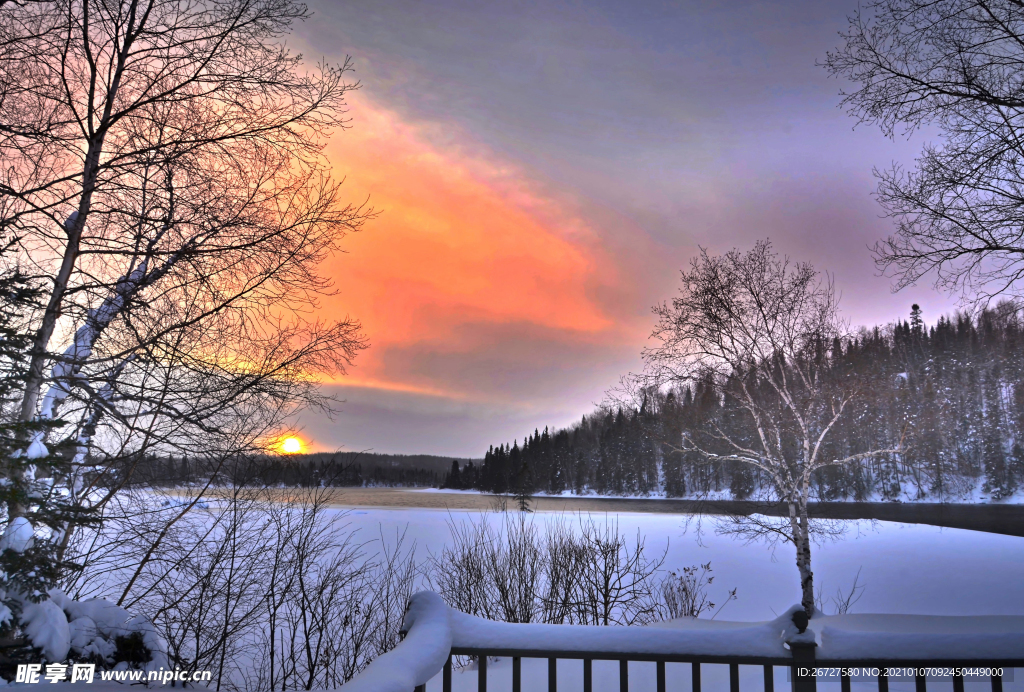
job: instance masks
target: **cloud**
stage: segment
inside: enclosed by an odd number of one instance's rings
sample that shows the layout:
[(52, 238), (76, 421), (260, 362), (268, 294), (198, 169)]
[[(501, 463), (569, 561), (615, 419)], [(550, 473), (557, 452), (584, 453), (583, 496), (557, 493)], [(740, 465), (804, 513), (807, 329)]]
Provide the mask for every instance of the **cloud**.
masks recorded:
[(622, 313), (632, 294), (625, 276), (596, 233), (571, 205), (547, 193), (523, 171), (450, 134), (447, 147), (437, 143), (445, 137), (429, 126), (412, 123), (363, 97), (355, 105), (353, 128), (334, 136), (326, 152), (336, 175), (345, 177), (349, 199), (368, 199), (381, 215), (346, 241), (347, 253), (330, 260), (324, 269), (334, 280), (340, 294), (324, 303), (327, 315), (349, 313), (362, 321), (371, 344), (345, 382), (473, 399), (493, 400), (527, 396), (539, 386), (550, 397), (554, 382), (569, 387), (573, 376), (588, 379), (587, 368), (611, 362), (620, 365), (642, 332), (639, 321), (626, 319)]
[[(337, 405), (339, 414), (333, 420), (307, 412), (297, 418), (296, 427), (312, 451), (362, 451), (382, 453), (419, 454), (459, 457), (482, 457), (488, 447), (522, 437), (539, 425), (537, 412), (527, 407), (460, 401), (449, 397), (357, 386), (327, 385), (325, 391), (344, 400)], [(563, 425), (578, 419), (579, 402), (570, 401), (558, 409), (545, 410), (544, 416), (550, 424)]]

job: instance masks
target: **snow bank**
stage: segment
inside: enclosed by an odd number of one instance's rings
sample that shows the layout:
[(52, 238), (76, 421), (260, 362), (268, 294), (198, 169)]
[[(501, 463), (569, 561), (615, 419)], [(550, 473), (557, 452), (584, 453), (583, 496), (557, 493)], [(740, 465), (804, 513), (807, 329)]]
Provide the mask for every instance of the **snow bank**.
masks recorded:
[(760, 623), (745, 623), (684, 618), (644, 627), (604, 627), (498, 623), (452, 611), (451, 616), (453, 646), (500, 650), (555, 651), (579, 653), (676, 655), (758, 657), (790, 657), (784, 642), (815, 641), (818, 645), (817, 660), (979, 660), (1019, 660), (1024, 658), (1024, 616), (818, 615), (810, 621), (807, 634), (799, 635), (791, 619), (800, 606), (793, 606), (777, 619)]
[(66, 658), (70, 649), (71, 637), (68, 621), (62, 609), (51, 600), (47, 599), (37, 603), (26, 603), (23, 608), (21, 619), (24, 631), (34, 646), (40, 649), (47, 661), (61, 661)]
[(408, 633), (405, 638), (394, 650), (377, 657), (363, 672), (339, 689), (345, 692), (408, 692), (417, 686), (425, 683), (437, 674), (447, 660), (452, 646), (450, 615), (453, 611), (442, 600), (439, 596), (431, 592), (418, 592), (411, 597), (402, 630)]

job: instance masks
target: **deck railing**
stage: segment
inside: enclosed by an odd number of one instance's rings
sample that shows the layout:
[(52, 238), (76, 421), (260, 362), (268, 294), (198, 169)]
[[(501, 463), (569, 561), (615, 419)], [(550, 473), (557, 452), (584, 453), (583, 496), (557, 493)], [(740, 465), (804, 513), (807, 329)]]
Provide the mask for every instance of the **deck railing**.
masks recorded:
[[(665, 692), (668, 681), (666, 663), (688, 663), (692, 692), (708, 689), (706, 680), (702, 687), (702, 664), (723, 664), (729, 667), (729, 692), (740, 692), (740, 666), (757, 666), (763, 669), (763, 691), (775, 692), (777, 667), (788, 668), (792, 692), (816, 692), (818, 678), (806, 671), (828, 671), (830, 679), (839, 681), (842, 692), (851, 692), (851, 672), (863, 675), (865, 671), (877, 678), (878, 692), (887, 692), (891, 678), (914, 679), (915, 692), (928, 690), (928, 674), (951, 672), (954, 692), (964, 691), (963, 669), (988, 671), (992, 692), (1002, 692), (1004, 675), (1024, 666), (1024, 618), (927, 618), (938, 634), (885, 631), (873, 640), (870, 632), (837, 633), (820, 652), (816, 638), (829, 638), (811, 628), (804, 632), (791, 620), (796, 607), (776, 620), (765, 623), (700, 623), (692, 627), (603, 627), (499, 623), (473, 617), (447, 607), (435, 593), (421, 592), (412, 597), (405, 625), (406, 637), (394, 650), (378, 658), (339, 692), (426, 692), (426, 683), (441, 673), (441, 692), (452, 691), (453, 656), (471, 656), (477, 658), (477, 692), (488, 692), (488, 658), (497, 657), (511, 658), (511, 692), (523, 692), (522, 659), (547, 660), (547, 692), (559, 692), (558, 660), (578, 660), (581, 666), (582, 687), (562, 688), (562, 692), (593, 692), (593, 661), (617, 661), (619, 692), (630, 692), (629, 662), (654, 662), (656, 670), (655, 690)], [(880, 618), (890, 617), (895, 625), (900, 616), (866, 616)], [(966, 619), (971, 627), (955, 628)]]

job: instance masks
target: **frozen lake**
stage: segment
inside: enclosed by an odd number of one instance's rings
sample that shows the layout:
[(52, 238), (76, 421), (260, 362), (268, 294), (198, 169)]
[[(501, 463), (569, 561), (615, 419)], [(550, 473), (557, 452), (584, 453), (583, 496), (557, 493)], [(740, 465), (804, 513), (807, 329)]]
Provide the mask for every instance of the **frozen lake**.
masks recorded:
[[(843, 539), (816, 545), (813, 550), (815, 581), (829, 596), (839, 588), (848, 589), (859, 568), (865, 589), (853, 612), (959, 615), (1005, 614), (1024, 615), (1024, 538), (931, 526), (884, 522), (850, 521)], [(673, 569), (710, 561), (721, 593), (711, 593), (720, 599), (727, 589), (738, 588), (738, 599), (729, 604), (719, 617), (730, 620), (753, 621), (768, 620), (800, 600), (794, 550), (788, 543), (771, 548), (762, 543), (746, 544), (732, 537), (714, 534), (714, 519), (706, 519), (699, 543), (693, 525), (685, 531), (682, 517), (662, 514), (619, 513), (592, 517), (618, 519), (621, 532), (632, 538), (640, 530), (651, 554), (658, 553), (668, 544), (667, 568)], [(420, 557), (441, 548), (449, 536), (448, 521), (467, 521), (484, 517), (500, 525), (500, 515), (489, 512), (358, 508), (347, 511), (345, 522), (365, 540), (394, 536), (397, 531), (407, 531), (407, 541), (415, 541)], [(532, 515), (535, 522), (548, 522), (563, 515), (538, 511)]]

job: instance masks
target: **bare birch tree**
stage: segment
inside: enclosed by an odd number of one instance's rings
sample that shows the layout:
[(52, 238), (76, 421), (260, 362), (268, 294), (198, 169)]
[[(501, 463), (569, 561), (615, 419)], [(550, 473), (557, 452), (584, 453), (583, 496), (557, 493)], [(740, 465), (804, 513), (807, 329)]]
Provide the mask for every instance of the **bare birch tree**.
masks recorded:
[[(328, 405), (315, 386), (318, 374), (340, 372), (364, 344), (352, 319), (323, 321), (311, 316), (319, 298), (333, 289), (316, 268), (366, 218), (367, 209), (343, 204), (321, 152), (327, 134), (343, 126), (348, 64), (308, 68), (280, 42), (295, 22), (310, 16), (304, 5), (288, 0), (233, 0), (217, 2), (58, 0), (0, 5), (0, 229), (21, 238), (21, 261), (47, 281), (48, 293), (34, 323), (29, 372), (22, 391), (18, 420), (63, 420), (66, 424), (24, 441), (28, 458), (38, 458), (68, 440), (78, 451), (69, 478), (56, 479), (84, 502), (107, 501), (149, 449), (226, 456), (259, 448), (297, 405)], [(29, 507), (9, 502), (7, 519), (25, 515)]]
[[(316, 387), (321, 376), (339, 374), (365, 344), (354, 320), (317, 318), (318, 299), (333, 289), (317, 267), (368, 217), (369, 209), (344, 203), (322, 151), (329, 133), (344, 127), (349, 64), (307, 66), (282, 43), (294, 24), (310, 16), (304, 4), (289, 0), (56, 0), (2, 3), (0, 12), (0, 236), (20, 239), (14, 261), (44, 289), (41, 304), (28, 318), (28, 366), (12, 421), (25, 431), (17, 451), (1, 460), (9, 487), (2, 510), (9, 529), (30, 523), (38, 554), (62, 560), (75, 540), (95, 535), (79, 517), (116, 521), (130, 540), (133, 528), (146, 534), (137, 575), (154, 570), (201, 499), (159, 511), (124, 494), (139, 461), (151, 453), (174, 453), (226, 463), (265, 448), (297, 407), (331, 405)], [(244, 539), (195, 546), (208, 564), (241, 564)], [(45, 520), (39, 485), (75, 506), (58, 526)], [(246, 597), (244, 578), (251, 565), (232, 575), (224, 601), (215, 590), (195, 608)], [(237, 613), (191, 613), (235, 627)], [(133, 595), (140, 585), (129, 581), (118, 602), (148, 605)], [(72, 546), (84, 569), (97, 553)], [(53, 478), (37, 479), (28, 467), (54, 469)], [(12, 586), (45, 599), (46, 589)], [(197, 584), (222, 585), (196, 573)], [(219, 645), (220, 665), (231, 653)], [(41, 462), (64, 456), (64, 464)]]
[(651, 336), (661, 343), (644, 351), (646, 369), (641, 381), (665, 386), (706, 380), (723, 399), (729, 400), (749, 419), (751, 435), (742, 437), (716, 426), (701, 438), (687, 433), (679, 442), (680, 450), (697, 453), (708, 461), (737, 461), (756, 468), (779, 500), (789, 507), (785, 522), (759, 524), (756, 531), (769, 531), (795, 545), (804, 609), (812, 615), (814, 599), (811, 547), (812, 530), (808, 512), (813, 474), (820, 469), (883, 454), (899, 453), (897, 449), (873, 450), (840, 458), (825, 457), (823, 446), (829, 433), (860, 390), (854, 381), (826, 383), (833, 350), (841, 347), (846, 331), (832, 282), (821, 278), (809, 264), (795, 263), (774, 254), (768, 241), (759, 242), (746, 254), (736, 250), (714, 257), (703, 250), (682, 273), (682, 286), (676, 299), (653, 308), (659, 320)]

